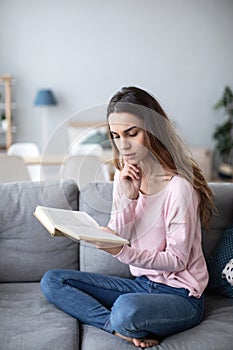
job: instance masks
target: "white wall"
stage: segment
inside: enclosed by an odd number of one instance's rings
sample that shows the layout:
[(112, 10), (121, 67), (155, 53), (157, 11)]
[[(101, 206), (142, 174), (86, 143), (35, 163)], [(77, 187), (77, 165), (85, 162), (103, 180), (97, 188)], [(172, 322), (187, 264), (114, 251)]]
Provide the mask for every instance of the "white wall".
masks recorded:
[[(1, 23), (0, 38), (0, 73), (12, 73), (16, 77), (15, 96), (17, 107), (14, 116), (18, 125), (17, 141), (34, 141), (41, 145), (41, 125), (40, 112), (33, 104), (37, 89), (44, 87), (53, 90), (59, 102), (58, 106), (49, 110), (50, 133), (69, 116), (76, 112), (93, 106), (107, 103), (109, 99), (121, 86), (136, 85), (146, 89), (156, 96), (177, 126), (187, 143), (198, 146), (213, 146), (211, 137), (215, 125), (222, 120), (222, 116), (213, 110), (213, 105), (221, 96), (224, 87), (227, 83), (233, 88), (233, 0), (227, 0), (56, 0), (0, 0), (0, 19)], [(66, 148), (66, 137), (62, 133), (55, 147), (58, 153)], [(96, 120), (104, 120), (105, 115), (96, 115)]]

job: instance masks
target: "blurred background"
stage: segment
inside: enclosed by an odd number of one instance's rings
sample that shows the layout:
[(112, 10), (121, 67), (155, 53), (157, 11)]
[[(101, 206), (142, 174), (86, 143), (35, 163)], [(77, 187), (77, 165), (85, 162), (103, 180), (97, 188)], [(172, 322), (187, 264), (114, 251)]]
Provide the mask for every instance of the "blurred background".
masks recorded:
[[(186, 143), (192, 147), (214, 148), (214, 141), (212, 136), (217, 125), (223, 121), (225, 110), (214, 110), (213, 106), (222, 96), (225, 86), (233, 86), (233, 0), (116, 0), (0, 0), (0, 73), (13, 76), (12, 99), (16, 105), (12, 112), (12, 123), (16, 126), (13, 136), (13, 142), (32, 142), (37, 144), (42, 152), (43, 146), (41, 109), (35, 102), (38, 91), (42, 89), (50, 89), (57, 103), (47, 108), (47, 130), (48, 136), (60, 129), (66, 120), (78, 113), (107, 103), (113, 94), (123, 86), (135, 85), (147, 90), (157, 98), (174, 123)], [(66, 152), (69, 142), (68, 132), (58, 132), (50, 151), (59, 154)], [(78, 117), (79, 122), (86, 120), (101, 122), (105, 121), (104, 109), (97, 109), (91, 116), (82, 112)]]

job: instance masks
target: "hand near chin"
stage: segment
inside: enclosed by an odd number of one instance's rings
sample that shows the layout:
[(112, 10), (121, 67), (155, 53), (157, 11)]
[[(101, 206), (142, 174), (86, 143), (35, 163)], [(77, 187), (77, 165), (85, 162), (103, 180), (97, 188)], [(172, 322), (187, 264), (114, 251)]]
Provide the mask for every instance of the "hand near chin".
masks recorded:
[(124, 167), (121, 172), (120, 177), (120, 182), (121, 188), (124, 194), (130, 199), (137, 199), (138, 197), (141, 184), (142, 176), (142, 172), (140, 166), (136, 164), (131, 164), (126, 161)]

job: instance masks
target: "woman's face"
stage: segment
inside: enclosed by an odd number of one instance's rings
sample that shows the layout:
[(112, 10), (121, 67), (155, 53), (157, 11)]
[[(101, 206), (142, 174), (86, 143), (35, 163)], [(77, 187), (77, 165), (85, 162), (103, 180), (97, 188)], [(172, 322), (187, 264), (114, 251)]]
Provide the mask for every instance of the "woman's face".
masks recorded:
[(134, 164), (139, 164), (147, 156), (149, 151), (145, 145), (146, 136), (143, 123), (141, 119), (134, 115), (126, 112), (122, 112), (118, 113), (114, 112), (109, 115), (108, 120), (111, 134), (115, 144), (119, 152), (123, 159), (129, 163)]

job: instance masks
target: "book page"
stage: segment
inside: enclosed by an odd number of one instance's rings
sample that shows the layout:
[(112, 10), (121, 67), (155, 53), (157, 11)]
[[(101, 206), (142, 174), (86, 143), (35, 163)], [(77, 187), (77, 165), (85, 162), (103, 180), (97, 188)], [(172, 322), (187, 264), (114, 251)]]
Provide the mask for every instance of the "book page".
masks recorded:
[(63, 235), (77, 241), (82, 240), (96, 242), (107, 242), (120, 245), (129, 243), (127, 240), (111, 233), (106, 232), (101, 229), (97, 222), (86, 213), (84, 212), (68, 210), (37, 206), (34, 215), (49, 232), (53, 236), (59, 235)]
[(68, 225), (73, 225), (77, 227), (83, 226), (92, 227), (99, 227), (98, 223), (86, 213), (84, 212), (68, 210), (59, 209), (39, 206), (37, 206), (35, 214), (36, 216), (46, 220), (46, 217), (53, 225), (54, 226), (63, 225), (67, 226)]
[(81, 227), (77, 228), (77, 226), (69, 225), (69, 224), (64, 226), (62, 225), (56, 226), (57, 229), (62, 232), (69, 237), (74, 239), (75, 240), (83, 240), (91, 242), (108, 242), (114, 244), (128, 244), (129, 242), (125, 239), (119, 236), (104, 231), (99, 228)]

